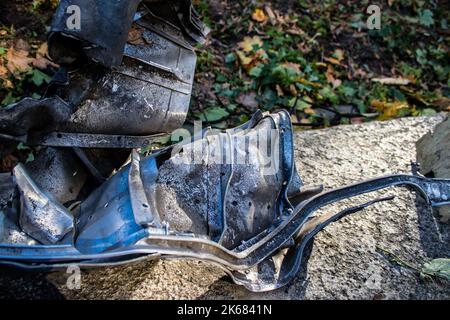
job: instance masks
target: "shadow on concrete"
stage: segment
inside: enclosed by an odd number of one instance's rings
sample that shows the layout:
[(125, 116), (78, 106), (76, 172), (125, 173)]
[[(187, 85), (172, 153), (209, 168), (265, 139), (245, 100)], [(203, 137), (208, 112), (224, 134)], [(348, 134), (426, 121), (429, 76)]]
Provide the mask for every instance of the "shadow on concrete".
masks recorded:
[(0, 269), (0, 299), (13, 300), (63, 300), (65, 299), (56, 286), (47, 280), (45, 274), (33, 272), (27, 272), (2, 266)]
[(242, 286), (236, 285), (229, 276), (225, 276), (210, 285), (209, 290), (196, 298), (200, 300), (219, 299), (247, 299), (251, 300), (256, 299), (262, 300), (267, 299), (291, 299), (294, 297), (298, 300), (302, 300), (304, 296), (309, 283), (308, 276), (308, 264), (312, 251), (314, 240), (313, 238), (306, 246), (302, 258), (300, 270), (295, 278), (286, 286), (268, 293), (267, 292), (259, 293), (254, 293), (249, 291)]

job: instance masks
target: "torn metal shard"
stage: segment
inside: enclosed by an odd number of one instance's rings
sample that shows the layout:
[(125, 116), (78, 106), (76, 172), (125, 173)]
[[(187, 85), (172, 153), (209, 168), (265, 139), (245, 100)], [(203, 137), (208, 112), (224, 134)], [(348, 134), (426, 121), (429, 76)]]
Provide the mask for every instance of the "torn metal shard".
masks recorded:
[(33, 180), (27, 174), (23, 165), (20, 164), (14, 168), (14, 178), (20, 193), (21, 206), (20, 215), (20, 225), (23, 231), (43, 244), (53, 244), (59, 241), (69, 232), (73, 229), (73, 217), (67, 209), (56, 201), (52, 195), (42, 192)]

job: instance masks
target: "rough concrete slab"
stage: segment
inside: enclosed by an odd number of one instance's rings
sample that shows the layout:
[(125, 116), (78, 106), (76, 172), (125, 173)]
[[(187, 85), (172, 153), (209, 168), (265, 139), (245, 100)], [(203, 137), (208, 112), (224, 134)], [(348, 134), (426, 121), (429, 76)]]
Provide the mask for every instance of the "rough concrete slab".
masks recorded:
[[(437, 257), (450, 257), (450, 226), (439, 222), (435, 214), (425, 207), (422, 200), (405, 188), (401, 188), (371, 195), (393, 194), (397, 199), (388, 203), (381, 203), (333, 224), (317, 236), (309, 250), (310, 254), (297, 278), (287, 287), (273, 292), (258, 294), (250, 293), (240, 286), (232, 284), (220, 269), (209, 264), (192, 261), (168, 261), (146, 262), (131, 266), (83, 272), (81, 290), (68, 290), (65, 284), (66, 274), (43, 275), (39, 274), (24, 274), (14, 270), (2, 270), (0, 274), (0, 297), (15, 297), (93, 299), (279, 299), (450, 299), (450, 283), (443, 281), (423, 281), (411, 270), (398, 266), (383, 254), (380, 248), (393, 253), (403, 260), (419, 268), (424, 263)], [(381, 175), (410, 171), (410, 162), (415, 159), (415, 142), (442, 120), (442, 116), (425, 118), (406, 118), (392, 121), (343, 126), (322, 130), (295, 133), (296, 163), (306, 183), (311, 184), (324, 184), (327, 189)], [(371, 198), (366, 195), (325, 208), (329, 210), (338, 210), (345, 205), (363, 202)]]

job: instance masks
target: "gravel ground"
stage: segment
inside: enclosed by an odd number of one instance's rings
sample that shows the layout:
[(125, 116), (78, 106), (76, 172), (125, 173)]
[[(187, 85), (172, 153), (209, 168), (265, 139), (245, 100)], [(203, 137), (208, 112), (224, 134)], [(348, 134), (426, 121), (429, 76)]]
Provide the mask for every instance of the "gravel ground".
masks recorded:
[[(14, 270), (0, 269), (0, 297), (18, 298), (93, 299), (450, 299), (450, 283), (443, 281), (424, 281), (413, 271), (395, 264), (380, 248), (393, 253), (403, 260), (417, 267), (432, 259), (440, 257), (450, 257), (450, 225), (440, 223), (435, 214), (425, 207), (422, 200), (405, 188), (397, 188), (341, 202), (325, 209), (338, 210), (345, 205), (363, 202), (378, 195), (392, 194), (397, 197), (389, 203), (380, 203), (335, 223), (319, 234), (310, 247), (301, 272), (290, 285), (274, 292), (255, 294), (229, 282), (229, 278), (219, 269), (212, 265), (195, 261), (151, 261), (129, 266), (83, 272), (81, 290), (68, 290), (65, 284), (66, 275), (58, 272), (50, 275), (27, 274)], [(326, 188), (333, 188), (375, 176), (410, 171), (410, 162), (415, 159), (415, 142), (442, 120), (441, 116), (426, 118), (406, 118), (384, 122), (375, 122), (358, 125), (341, 126), (328, 129), (295, 133), (296, 163), (306, 184), (324, 184)]]

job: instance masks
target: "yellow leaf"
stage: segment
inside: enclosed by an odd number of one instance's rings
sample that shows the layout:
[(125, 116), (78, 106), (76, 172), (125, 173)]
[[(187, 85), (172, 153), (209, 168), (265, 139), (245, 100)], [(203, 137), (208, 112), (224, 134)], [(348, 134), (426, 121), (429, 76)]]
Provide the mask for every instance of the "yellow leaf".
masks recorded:
[(250, 37), (246, 36), (243, 41), (238, 44), (241, 49), (246, 53), (248, 53), (252, 51), (255, 46), (260, 48), (261, 47), (263, 46), (263, 41), (258, 36)]
[(36, 53), (36, 56), (39, 57), (48, 57), (48, 46), (47, 42), (44, 42), (39, 48)]
[(258, 22), (265, 22), (267, 19), (267, 17), (262, 9), (257, 8), (253, 13), (252, 15), (252, 19)]
[(344, 51), (340, 49), (336, 49), (334, 52), (333, 56), (340, 62), (344, 59)]
[(253, 62), (253, 58), (249, 57), (247, 57), (243, 51), (239, 51), (239, 50), (236, 52), (240, 62), (243, 67), (248, 66)]
[(394, 118), (398, 115), (398, 112), (402, 109), (409, 108), (409, 106), (406, 102), (400, 101), (396, 101), (391, 103), (378, 100), (372, 100), (371, 105), (372, 107), (376, 108), (379, 113), (380, 111), (380, 116), (377, 118), (380, 120), (386, 120)]

